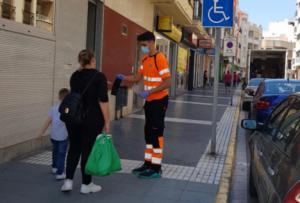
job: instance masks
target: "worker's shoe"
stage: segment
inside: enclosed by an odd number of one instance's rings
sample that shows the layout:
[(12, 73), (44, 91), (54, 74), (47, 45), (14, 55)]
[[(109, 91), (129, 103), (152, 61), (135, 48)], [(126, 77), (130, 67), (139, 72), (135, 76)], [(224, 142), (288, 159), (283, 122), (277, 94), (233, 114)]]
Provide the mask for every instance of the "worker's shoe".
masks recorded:
[(132, 172), (134, 175), (138, 175), (146, 171), (146, 170), (150, 168), (151, 167), (147, 164), (145, 162), (142, 166), (132, 170)]
[(150, 179), (161, 178), (162, 172), (161, 170), (157, 171), (152, 169), (147, 169), (147, 170), (143, 172), (138, 175), (138, 178), (143, 179)]

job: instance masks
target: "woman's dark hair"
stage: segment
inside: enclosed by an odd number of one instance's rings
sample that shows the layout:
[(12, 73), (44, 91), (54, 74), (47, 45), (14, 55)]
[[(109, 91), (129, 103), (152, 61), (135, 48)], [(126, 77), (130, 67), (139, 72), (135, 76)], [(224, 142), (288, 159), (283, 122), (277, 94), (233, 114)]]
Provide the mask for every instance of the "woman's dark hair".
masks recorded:
[(94, 57), (94, 53), (91, 51), (87, 49), (80, 51), (79, 55), (78, 56), (78, 61), (82, 67), (84, 67), (89, 64), (91, 63), (91, 61)]

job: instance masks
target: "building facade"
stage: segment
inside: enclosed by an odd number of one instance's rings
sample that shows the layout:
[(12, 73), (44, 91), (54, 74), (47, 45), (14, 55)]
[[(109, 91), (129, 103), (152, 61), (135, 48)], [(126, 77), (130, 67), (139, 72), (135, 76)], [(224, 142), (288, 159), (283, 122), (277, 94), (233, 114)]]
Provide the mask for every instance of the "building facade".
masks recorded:
[[(137, 36), (146, 31), (153, 31), (156, 36), (158, 50), (167, 56), (172, 74), (172, 86), (170, 90), (171, 96), (175, 96), (183, 90), (197, 88), (203, 86), (203, 77), (204, 71), (210, 71), (213, 57), (207, 50), (213, 49), (214, 43), (211, 35), (201, 25), (202, 5), (200, 0), (179, 1), (175, 0), (105, 0), (72, 0), (72, 2), (56, 0), (0, 0), (0, 61), (1, 65), (0, 84), (0, 126), (1, 130), (0, 139), (0, 162), (9, 160), (13, 158), (44, 146), (49, 143), (48, 137), (37, 137), (37, 133), (47, 115), (49, 107), (58, 101), (57, 94), (60, 88), (68, 87), (71, 74), (78, 68), (77, 55), (80, 50), (87, 48), (94, 51), (97, 62), (97, 68), (106, 74), (110, 84), (114, 81), (116, 73), (131, 74), (136, 73), (140, 66), (142, 55), (136, 40)], [(123, 84), (127, 87), (126, 101), (122, 109), (123, 115), (131, 113), (134, 109), (142, 107), (143, 101), (135, 95), (131, 84)], [(116, 100), (115, 96), (110, 96), (110, 110), (112, 119), (119, 117), (121, 112), (116, 107)]]
[(0, 3), (1, 24), (0, 31), (0, 56), (1, 70), (0, 79), (1, 83), (0, 88), (1, 93), (0, 100), (0, 126), (1, 130), (0, 139), (0, 162), (5, 161), (17, 156), (36, 149), (46, 144), (49, 138), (41, 138), (37, 137), (37, 133), (44, 119), (46, 118), (49, 107), (58, 100), (57, 95), (59, 88), (68, 87), (70, 75), (78, 68), (77, 59), (77, 55), (80, 50), (85, 48), (87, 44), (87, 31), (89, 7), (90, 2), (96, 6), (96, 2), (85, 0), (73, 0), (71, 5), (68, 1), (40, 0), (2, 0)]
[(295, 46), (293, 54), (292, 66), (292, 70), (295, 78), (300, 79), (300, 0), (297, 0), (296, 3), (296, 12), (294, 21), (290, 24), (294, 26), (295, 43)]

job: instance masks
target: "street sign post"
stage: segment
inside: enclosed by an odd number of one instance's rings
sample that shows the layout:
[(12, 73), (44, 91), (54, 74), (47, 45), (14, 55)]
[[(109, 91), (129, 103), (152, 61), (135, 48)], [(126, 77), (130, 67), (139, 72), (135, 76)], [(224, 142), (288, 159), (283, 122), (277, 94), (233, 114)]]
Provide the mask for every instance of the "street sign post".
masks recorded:
[(230, 101), (231, 107), (233, 104), (233, 93), (235, 84), (234, 83), (234, 59), (236, 52), (236, 41), (234, 37), (228, 37), (224, 38), (224, 45), (223, 56), (226, 57), (231, 57), (231, 69), (230, 69), (232, 76), (230, 92)]
[(218, 82), (219, 74), (220, 57), (221, 41), (221, 28), (229, 28), (233, 26), (233, 18), (234, 20), (233, 11), (233, 0), (203, 0), (203, 6), (202, 10), (203, 10), (202, 18), (204, 27), (212, 28), (216, 28), (216, 41), (215, 45), (214, 66), (214, 84), (213, 103), (212, 122), (211, 135), (212, 133), (211, 142), (211, 154), (214, 155), (216, 154), (216, 146), (217, 124), (217, 114), (218, 96), (219, 80)]

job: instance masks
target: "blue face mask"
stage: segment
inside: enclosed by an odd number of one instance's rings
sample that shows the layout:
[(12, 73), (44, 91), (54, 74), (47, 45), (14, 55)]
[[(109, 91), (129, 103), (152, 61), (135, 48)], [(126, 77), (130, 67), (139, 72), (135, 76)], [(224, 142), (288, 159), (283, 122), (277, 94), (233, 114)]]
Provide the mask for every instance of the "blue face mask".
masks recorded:
[(142, 46), (141, 49), (142, 53), (147, 54), (149, 54), (150, 50), (147, 46)]

